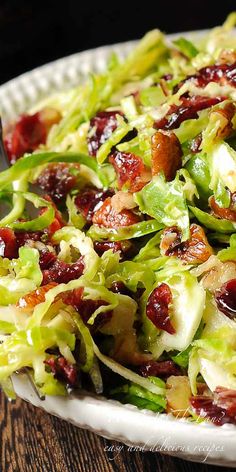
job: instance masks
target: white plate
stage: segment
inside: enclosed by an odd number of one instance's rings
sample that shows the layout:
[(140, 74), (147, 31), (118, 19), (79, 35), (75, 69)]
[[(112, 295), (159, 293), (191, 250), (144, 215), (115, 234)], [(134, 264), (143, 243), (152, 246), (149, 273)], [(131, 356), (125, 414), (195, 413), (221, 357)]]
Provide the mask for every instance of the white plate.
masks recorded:
[[(76, 425), (90, 430), (105, 437), (120, 441), (134, 448), (157, 451), (190, 460), (234, 467), (236, 463), (236, 427), (229, 425), (218, 427), (208, 423), (194, 424), (186, 420), (180, 420), (164, 414), (160, 415), (146, 410), (138, 410), (135, 406), (125, 405), (100, 397), (99, 398), (86, 394), (76, 397), (72, 396), (68, 398), (54, 397), (47, 397), (45, 401), (40, 400), (28, 380), (26, 376), (14, 376), (14, 385), (18, 396), (47, 411)], [(90, 71), (102, 71), (112, 49), (123, 57), (133, 48), (134, 42), (129, 42), (111, 46), (103, 47), (73, 55), (36, 69), (17, 78), (0, 87), (0, 103), (2, 118), (6, 121), (13, 119), (18, 114), (25, 111), (37, 101), (56, 90), (61, 90), (74, 85), (85, 78)], [(202, 35), (203, 32), (197, 32), (196, 35)]]

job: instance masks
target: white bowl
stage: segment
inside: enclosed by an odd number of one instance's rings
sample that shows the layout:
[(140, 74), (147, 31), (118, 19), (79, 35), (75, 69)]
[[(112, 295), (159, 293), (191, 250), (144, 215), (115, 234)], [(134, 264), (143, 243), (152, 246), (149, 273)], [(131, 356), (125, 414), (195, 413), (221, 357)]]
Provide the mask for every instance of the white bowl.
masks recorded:
[[(96, 397), (86, 393), (66, 398), (62, 397), (48, 397), (43, 401), (39, 399), (27, 377), (23, 375), (16, 375), (13, 379), (16, 392), (18, 396), (45, 410), (78, 426), (92, 431), (102, 436), (122, 442), (137, 450), (152, 450), (194, 461), (233, 467), (236, 465), (236, 427), (232, 425), (226, 425), (218, 427), (208, 423), (195, 424), (183, 419), (176, 419), (170, 415), (158, 414), (145, 410), (139, 410), (131, 405), (123, 405), (118, 402), (112, 401), (102, 397)], [(56, 90), (61, 90), (75, 85), (84, 79), (90, 71), (102, 71), (112, 50), (118, 53), (121, 57), (127, 54), (136, 42), (128, 42), (117, 45), (102, 47), (69, 56), (33, 70), (5, 84), (0, 87), (0, 104), (2, 116), (5, 122), (13, 119), (20, 113), (25, 111), (37, 101)], [(185, 36), (202, 35), (202, 31), (185, 34)], [(179, 35), (170, 35), (170, 39)]]

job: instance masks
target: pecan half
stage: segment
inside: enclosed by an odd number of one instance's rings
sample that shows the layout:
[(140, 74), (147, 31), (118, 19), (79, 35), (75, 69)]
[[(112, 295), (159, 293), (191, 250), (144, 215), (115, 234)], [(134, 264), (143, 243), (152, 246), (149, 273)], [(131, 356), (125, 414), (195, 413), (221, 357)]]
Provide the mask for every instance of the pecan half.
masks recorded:
[(174, 179), (177, 170), (181, 168), (182, 164), (182, 151), (180, 143), (176, 135), (172, 132), (161, 131), (157, 131), (152, 137), (151, 143), (152, 157), (152, 175), (156, 175), (163, 171), (167, 181), (170, 181)]

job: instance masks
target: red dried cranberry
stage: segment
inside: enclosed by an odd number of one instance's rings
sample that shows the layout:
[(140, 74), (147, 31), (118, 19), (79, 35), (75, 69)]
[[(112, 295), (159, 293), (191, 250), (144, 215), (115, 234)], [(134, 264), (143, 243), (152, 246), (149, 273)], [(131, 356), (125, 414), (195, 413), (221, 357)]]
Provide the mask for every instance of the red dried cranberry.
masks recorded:
[(42, 231), (29, 232), (25, 231), (15, 231), (16, 241), (17, 246), (18, 248), (26, 244), (27, 242), (32, 241), (36, 241), (47, 242), (48, 237), (46, 233)]
[(76, 262), (70, 264), (64, 262), (57, 259), (50, 265), (48, 269), (43, 270), (43, 279), (42, 286), (51, 282), (63, 283), (67, 283), (72, 280), (79, 278), (83, 274), (84, 266), (84, 259), (82, 255)]
[(168, 360), (166, 361), (150, 361), (143, 365), (140, 369), (141, 374), (145, 377), (152, 376), (162, 377), (165, 378), (170, 376), (173, 375), (177, 376), (182, 374), (181, 370), (172, 360)]
[(9, 228), (0, 228), (0, 255), (1, 257), (5, 257), (11, 259), (17, 256), (17, 245), (16, 238), (14, 232), (14, 231)]
[(121, 111), (104, 111), (97, 113), (97, 115), (90, 120), (90, 125), (88, 133), (88, 138), (87, 138), (89, 154), (92, 156), (96, 156), (96, 154), (101, 145), (110, 137), (113, 132), (117, 127), (117, 121), (116, 114), (122, 115)]
[(115, 152), (111, 157), (110, 155), (109, 161), (113, 166), (117, 175), (118, 183), (118, 188), (121, 189), (124, 185), (129, 188), (130, 192), (136, 192), (142, 189), (142, 187), (152, 178), (148, 170), (144, 164), (141, 158), (131, 153)]
[(169, 130), (178, 128), (185, 120), (198, 118), (198, 112), (219, 103), (225, 99), (224, 97), (208, 97), (195, 96), (191, 97), (181, 97), (181, 105), (172, 105), (166, 116), (155, 122), (153, 126), (157, 129)]
[(64, 380), (68, 384), (71, 386), (75, 386), (77, 382), (78, 378), (78, 373), (76, 368), (75, 365), (70, 364), (64, 357), (57, 357), (59, 358), (50, 357), (49, 359), (45, 360), (45, 364), (50, 367), (51, 371), (55, 376), (57, 378), (60, 380)]
[(167, 284), (163, 283), (156, 287), (150, 295), (147, 304), (146, 312), (148, 317), (157, 328), (165, 331), (170, 334), (174, 334), (175, 330), (171, 323), (169, 314), (170, 310), (170, 305), (172, 301), (172, 294), (170, 288)]
[(220, 426), (227, 423), (231, 423), (236, 424), (236, 418), (228, 415), (226, 409), (216, 405), (212, 397), (202, 395), (198, 395), (190, 398), (190, 403), (195, 413), (199, 416), (203, 418), (210, 419), (216, 426)]
[(50, 163), (41, 173), (37, 179), (36, 184), (50, 196), (55, 203), (61, 203), (65, 198), (70, 191), (75, 187), (77, 180), (77, 176), (72, 173), (72, 169), (77, 169), (80, 167), (76, 164), (58, 163)]
[[(92, 315), (100, 306), (105, 306), (109, 304), (104, 300), (96, 299), (98, 300), (86, 299), (82, 298), (84, 290), (83, 288), (79, 288), (72, 291), (65, 292), (61, 298), (65, 304), (73, 306), (78, 312), (82, 318), (85, 324), (86, 324), (89, 319)], [(110, 320), (112, 316), (112, 311), (108, 310), (108, 311), (98, 314), (95, 320), (93, 325), (87, 325), (91, 331), (95, 331), (103, 326), (106, 322)]]
[(217, 405), (218, 406), (223, 408), (226, 409), (228, 415), (236, 418), (236, 390), (226, 388), (219, 386), (218, 386), (214, 392), (214, 401)]
[(196, 74), (189, 76), (178, 84), (177, 85), (174, 90), (175, 94), (185, 82), (193, 82), (197, 86), (202, 88), (206, 86), (209, 82), (214, 82), (222, 84), (220, 85), (225, 85), (229, 84), (233, 87), (236, 87), (236, 63), (231, 64), (219, 64), (205, 67), (199, 70)]
[(215, 298), (217, 305), (218, 309), (231, 319), (234, 319), (236, 316), (236, 279), (231, 279), (222, 285), (221, 288), (217, 289), (215, 293)]
[(95, 210), (106, 198), (114, 195), (114, 191), (111, 189), (105, 190), (107, 191), (102, 191), (96, 188), (85, 188), (77, 195), (75, 199), (75, 203), (79, 210), (87, 221), (91, 225), (93, 216)]
[(127, 240), (125, 241), (126, 240), (122, 241), (113, 241), (115, 242), (109, 241), (94, 241), (94, 248), (98, 255), (100, 256), (105, 252), (111, 249), (114, 253), (119, 251), (120, 252), (121, 260), (124, 260), (126, 256), (130, 257), (132, 256), (134, 252), (134, 248), (132, 242)]
[(130, 291), (122, 281), (114, 281), (111, 285), (110, 290), (114, 293), (122, 294), (123, 295), (127, 295), (132, 297), (134, 295), (133, 292)]
[(44, 249), (39, 251), (40, 257), (39, 256), (39, 261), (40, 269), (43, 270), (49, 269), (55, 262), (57, 258), (55, 254), (47, 249), (46, 248)]
[(39, 145), (45, 143), (47, 134), (47, 129), (45, 125), (40, 118), (40, 113), (36, 113), (33, 115), (21, 115), (18, 120), (14, 126), (13, 131), (7, 134), (4, 140), (5, 147), (10, 161), (12, 163), (27, 152), (31, 152), (38, 148)]

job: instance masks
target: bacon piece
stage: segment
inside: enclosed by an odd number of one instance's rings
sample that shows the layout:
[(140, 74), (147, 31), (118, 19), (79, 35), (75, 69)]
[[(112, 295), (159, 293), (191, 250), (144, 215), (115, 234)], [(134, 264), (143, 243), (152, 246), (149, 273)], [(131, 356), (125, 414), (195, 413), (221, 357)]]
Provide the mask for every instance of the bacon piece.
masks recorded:
[(116, 110), (114, 111), (104, 111), (97, 113), (97, 115), (90, 120), (90, 125), (88, 133), (88, 138), (87, 138), (89, 154), (92, 156), (96, 156), (98, 150), (103, 143), (110, 137), (113, 132), (117, 127), (117, 120), (116, 115), (124, 115), (120, 111)]
[(230, 206), (227, 208), (221, 208), (216, 202), (214, 196), (210, 197), (208, 202), (211, 209), (214, 215), (215, 216), (221, 219), (226, 219), (231, 221), (236, 222), (236, 192), (235, 192), (231, 194), (231, 199)]
[(154, 128), (159, 129), (169, 130), (179, 128), (182, 122), (189, 119), (198, 119), (198, 112), (205, 109), (217, 104), (226, 99), (223, 97), (209, 97), (193, 96), (191, 97), (181, 97), (181, 105), (172, 105), (166, 115), (162, 118), (154, 123)]
[(190, 229), (190, 234), (191, 236), (189, 240), (181, 242), (181, 234), (177, 227), (172, 227), (166, 228), (163, 232), (162, 238), (160, 246), (162, 254), (169, 256), (174, 256), (179, 258), (186, 263), (192, 263), (196, 264), (205, 262), (213, 253), (212, 249), (208, 242), (207, 238), (204, 231), (202, 227), (196, 224), (191, 224)]
[(118, 182), (118, 188), (121, 189), (125, 185), (131, 193), (141, 190), (146, 183), (151, 180), (151, 175), (149, 170), (144, 164), (141, 158), (131, 153), (117, 152), (110, 156), (109, 161), (113, 166), (115, 170), (117, 176)]
[(16, 237), (13, 230), (9, 228), (0, 228), (0, 255), (1, 257), (5, 257), (11, 259), (17, 256), (17, 246)]
[(112, 197), (114, 194), (114, 190), (110, 189), (103, 191), (97, 188), (87, 187), (78, 194), (75, 199), (75, 203), (79, 210), (82, 214), (88, 223), (91, 225), (94, 212), (104, 201), (108, 197)]
[(119, 213), (115, 211), (115, 210), (112, 206), (111, 199), (109, 196), (103, 203), (99, 209), (95, 211), (92, 220), (94, 224), (108, 228), (117, 228), (131, 225), (139, 222), (140, 220), (139, 216), (135, 214), (130, 210), (123, 210)]
[(170, 334), (174, 334), (175, 330), (171, 322), (170, 317), (170, 305), (172, 302), (172, 294), (169, 286), (165, 283), (161, 283), (158, 287), (156, 287), (150, 295), (148, 299), (146, 310), (147, 316), (157, 328), (165, 331)]
[(151, 141), (152, 159), (152, 175), (156, 175), (163, 171), (167, 181), (174, 180), (177, 170), (182, 167), (182, 160), (181, 158), (183, 154), (180, 143), (177, 137), (173, 132), (169, 132), (157, 131), (152, 137)]
[(35, 290), (24, 296), (19, 299), (16, 305), (18, 309), (19, 308), (23, 309), (25, 311), (30, 311), (37, 305), (45, 301), (45, 296), (47, 292), (59, 284), (52, 282), (48, 284), (38, 288)]
[(75, 386), (78, 380), (78, 372), (76, 366), (72, 364), (68, 363), (68, 362), (65, 358), (61, 356), (56, 358), (52, 356), (43, 362), (50, 368), (51, 371), (55, 376), (57, 378), (64, 381), (71, 386)]
[(142, 376), (146, 377), (151, 376), (155, 376), (163, 378), (166, 378), (172, 375), (177, 376), (182, 374), (181, 369), (171, 360), (161, 361), (157, 361), (151, 360), (142, 366), (140, 369)]

